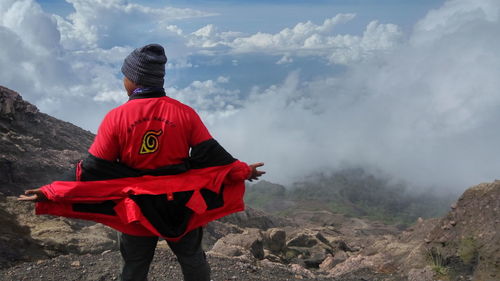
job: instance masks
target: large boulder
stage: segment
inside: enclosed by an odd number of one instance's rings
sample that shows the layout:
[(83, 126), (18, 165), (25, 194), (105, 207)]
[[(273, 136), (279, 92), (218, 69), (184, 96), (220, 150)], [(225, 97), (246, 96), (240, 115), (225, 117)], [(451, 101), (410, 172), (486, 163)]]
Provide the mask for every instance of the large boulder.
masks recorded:
[(219, 254), (229, 256), (238, 256), (247, 255), (259, 260), (263, 259), (265, 255), (263, 245), (263, 235), (261, 231), (257, 229), (246, 229), (243, 233), (239, 234), (236, 233), (230, 234), (218, 240), (212, 248), (210, 252), (214, 254)]
[(205, 250), (210, 250), (217, 241), (221, 238), (233, 233), (243, 233), (243, 229), (231, 224), (227, 223), (223, 223), (216, 220), (208, 223), (204, 230), (203, 240), (202, 243)]
[(282, 229), (276, 228), (272, 228), (270, 229), (264, 233), (264, 248), (268, 249), (273, 253), (280, 253), (285, 249), (286, 245), (286, 232)]

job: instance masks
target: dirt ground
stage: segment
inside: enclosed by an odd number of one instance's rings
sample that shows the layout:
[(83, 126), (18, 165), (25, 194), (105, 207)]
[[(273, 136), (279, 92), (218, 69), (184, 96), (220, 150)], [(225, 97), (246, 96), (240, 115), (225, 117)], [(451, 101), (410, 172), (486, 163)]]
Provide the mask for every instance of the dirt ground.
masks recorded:
[[(22, 263), (10, 268), (0, 270), (0, 280), (9, 281), (90, 281), (119, 280), (120, 260), (120, 255), (118, 251), (106, 251), (101, 254), (71, 255), (65, 255), (46, 260), (41, 260), (34, 262)], [(379, 280), (396, 281), (400, 279), (395, 276), (374, 276), (373, 272), (360, 272), (338, 279), (328, 278), (319, 276), (312, 278), (296, 274), (285, 266), (280, 267), (272, 266), (258, 262), (249, 262), (236, 259), (208, 256), (211, 267), (213, 281), (223, 281), (242, 280), (255, 281), (259, 280), (278, 281), (303, 280), (308, 281), (314, 280), (321, 281), (375, 281)], [(155, 258), (151, 266), (149, 277), (149, 281), (182, 280), (182, 275), (175, 257), (167, 247), (159, 246), (155, 254)]]

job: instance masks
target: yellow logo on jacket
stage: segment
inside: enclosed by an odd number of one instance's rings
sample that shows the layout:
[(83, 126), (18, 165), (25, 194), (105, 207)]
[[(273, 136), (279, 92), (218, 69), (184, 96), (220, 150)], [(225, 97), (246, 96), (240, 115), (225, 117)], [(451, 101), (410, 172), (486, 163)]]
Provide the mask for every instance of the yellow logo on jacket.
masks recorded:
[(153, 153), (157, 151), (159, 147), (159, 141), (158, 137), (163, 133), (162, 130), (154, 131), (155, 130), (150, 130), (145, 133), (142, 139), (142, 144), (140, 149), (139, 154), (146, 154)]

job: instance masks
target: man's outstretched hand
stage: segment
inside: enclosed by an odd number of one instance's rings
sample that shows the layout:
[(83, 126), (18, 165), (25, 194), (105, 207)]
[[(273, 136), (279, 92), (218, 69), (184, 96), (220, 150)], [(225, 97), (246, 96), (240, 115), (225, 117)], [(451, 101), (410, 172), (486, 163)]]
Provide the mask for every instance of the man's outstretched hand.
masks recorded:
[(260, 162), (259, 163), (255, 163), (248, 166), (251, 168), (251, 174), (249, 178), (247, 179), (250, 181), (256, 180), (261, 176), (267, 172), (263, 171), (260, 171), (256, 169), (265, 165), (263, 164), (265, 163)]
[(26, 190), (24, 195), (20, 195), (17, 200), (20, 201), (41, 202), (39, 201), (48, 201), (47, 197), (45, 195), (41, 190), (39, 187), (38, 189), (34, 189)]

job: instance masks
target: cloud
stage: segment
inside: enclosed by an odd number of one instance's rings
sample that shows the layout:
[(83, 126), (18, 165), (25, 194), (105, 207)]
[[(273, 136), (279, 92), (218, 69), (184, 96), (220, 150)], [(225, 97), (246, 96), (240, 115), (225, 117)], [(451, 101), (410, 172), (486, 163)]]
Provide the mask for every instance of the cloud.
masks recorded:
[[(500, 79), (500, 55), (499, 1), (473, 1), (454, 0), (431, 12), (417, 23), (409, 39), (390, 52), (351, 65), (344, 74), (304, 81), (300, 72), (292, 72), (285, 81), (263, 90), (257, 88), (239, 110), (228, 117), (221, 116), (212, 123), (211, 128), (224, 145), (241, 159), (248, 161), (263, 161), (267, 163), (267, 178), (279, 182), (289, 183), (309, 173), (329, 170), (346, 165), (361, 166), (384, 172), (415, 185), (432, 185), (460, 190), (483, 181), (491, 181), (498, 177), (500, 161), (495, 155), (500, 154), (500, 133), (495, 129), (500, 119)], [(371, 46), (385, 43), (385, 39), (364, 36)], [(367, 33), (374, 34), (378, 32), (374, 24)]]
[(197, 47), (204, 50), (211, 49), (213, 54), (227, 52), (235, 54), (254, 53), (289, 56), (320, 56), (325, 57), (332, 63), (347, 64), (361, 60), (379, 51), (390, 50), (397, 46), (401, 40), (402, 33), (397, 25), (391, 24), (380, 24), (376, 21), (369, 22), (362, 36), (335, 34), (335, 27), (340, 24), (344, 24), (352, 20), (356, 16), (353, 14), (339, 14), (334, 17), (325, 20), (320, 26), (309, 21), (299, 23), (292, 28), (286, 28), (275, 34), (259, 32), (248, 37), (236, 32), (219, 32), (214, 25), (208, 25), (186, 36), (189, 41), (188, 46)]
[(237, 89), (233, 90), (223, 87), (230, 82), (230, 77), (221, 76), (214, 80), (194, 81), (186, 87), (179, 89), (175, 87), (166, 88), (167, 95), (189, 105), (197, 110), (204, 118), (205, 122), (212, 123), (214, 119), (229, 116), (236, 112), (237, 108), (240, 108), (242, 100), (239, 95), (240, 91)]
[(289, 54), (287, 54), (283, 55), (280, 59), (275, 63), (279, 65), (284, 64), (289, 64), (293, 63), (293, 58), (291, 58)]
[(200, 17), (212, 16), (216, 14), (185, 8), (166, 7), (154, 8), (121, 0), (66, 0), (73, 5), (75, 11), (66, 17), (56, 16), (57, 22), (62, 34), (62, 44), (68, 49), (79, 49), (83, 48), (108, 47), (114, 44), (122, 44), (137, 40), (138, 33), (143, 39), (152, 38), (158, 38), (161, 34), (161, 29), (169, 30), (176, 33), (180, 31), (168, 23), (178, 20)]

